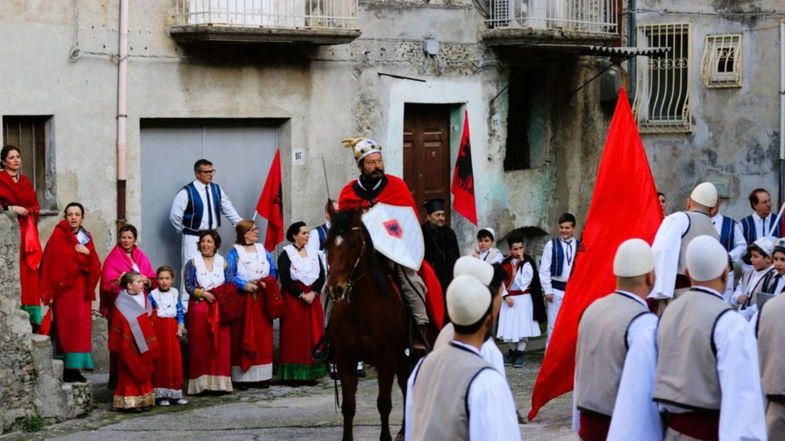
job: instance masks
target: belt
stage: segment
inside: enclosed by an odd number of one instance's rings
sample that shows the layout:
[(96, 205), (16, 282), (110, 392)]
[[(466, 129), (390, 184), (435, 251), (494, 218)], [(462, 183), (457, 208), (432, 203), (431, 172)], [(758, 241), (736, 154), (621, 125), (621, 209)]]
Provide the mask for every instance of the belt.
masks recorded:
[(691, 284), (689, 278), (688, 279), (686, 275), (677, 274), (675, 282), (675, 289), (691, 288)]
[(507, 296), (517, 296), (531, 293), (528, 287), (526, 290), (508, 290), (507, 292)]
[(566, 291), (567, 283), (566, 281), (560, 281), (552, 280), (551, 283), (552, 288), (555, 289), (562, 291)]
[(666, 413), (666, 423), (668, 427), (684, 435), (701, 440), (719, 440), (719, 423), (720, 411), (693, 411), (684, 413)]
[(611, 420), (611, 417), (600, 413), (579, 409), (580, 413), (580, 420), (579, 437), (584, 441), (605, 441), (607, 437)]

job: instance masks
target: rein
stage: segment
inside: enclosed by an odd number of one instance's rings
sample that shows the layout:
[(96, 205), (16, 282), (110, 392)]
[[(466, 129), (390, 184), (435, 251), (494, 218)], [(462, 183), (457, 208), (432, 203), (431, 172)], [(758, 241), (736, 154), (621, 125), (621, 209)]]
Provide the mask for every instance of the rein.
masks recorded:
[[(350, 294), (355, 283), (361, 279), (366, 274), (362, 274), (355, 279), (352, 278), (359, 265), (360, 261), (366, 250), (366, 242), (363, 234), (361, 234), (361, 250), (354, 262), (351, 270), (348, 275), (346, 288), (341, 295), (336, 296), (331, 289), (329, 294), (331, 299), (336, 302), (340, 302), (345, 300), (347, 304), (350, 303)], [(360, 227), (353, 227), (352, 230), (355, 231), (360, 230)]]

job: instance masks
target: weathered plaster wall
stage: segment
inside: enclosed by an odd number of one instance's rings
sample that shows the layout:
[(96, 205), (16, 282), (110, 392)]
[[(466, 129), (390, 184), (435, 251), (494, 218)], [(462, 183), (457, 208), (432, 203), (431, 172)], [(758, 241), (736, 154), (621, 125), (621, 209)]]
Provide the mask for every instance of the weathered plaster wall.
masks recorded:
[[(747, 195), (756, 187), (769, 188), (774, 200), (778, 198), (779, 114), (779, 18), (772, 16), (772, 11), (781, 17), (785, 12), (783, 2), (770, 0), (733, 1), (713, 0), (686, 2), (681, 1), (645, 0), (638, 3), (643, 11), (638, 14), (639, 23), (691, 23), (692, 57), (690, 61), (691, 71), (693, 133), (686, 134), (644, 134), (643, 138), (658, 187), (668, 195), (669, 210), (682, 209), (686, 198), (694, 185), (708, 179), (728, 184), (730, 200), (723, 207), (724, 214), (737, 218), (748, 215), (750, 211)], [(706, 88), (701, 79), (700, 70), (706, 35), (730, 33), (743, 35), (743, 84), (742, 88), (714, 89)], [(663, 15), (653, 10), (665, 10), (670, 11)]]

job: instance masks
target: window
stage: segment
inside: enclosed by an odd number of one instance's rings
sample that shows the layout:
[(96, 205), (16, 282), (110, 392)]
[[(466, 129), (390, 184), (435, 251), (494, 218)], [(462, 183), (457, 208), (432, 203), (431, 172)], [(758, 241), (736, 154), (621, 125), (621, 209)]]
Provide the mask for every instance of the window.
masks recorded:
[(531, 168), (530, 146), (529, 139), (529, 129), (531, 122), (531, 94), (525, 71), (518, 67), (511, 67), (508, 93), (507, 136), (504, 163), (504, 171), (510, 171), (527, 169)]
[(56, 210), (56, 199), (54, 193), (54, 167), (50, 158), (51, 149), (49, 136), (51, 132), (51, 116), (3, 116), (3, 144), (10, 144), (19, 147), (22, 155), (22, 172), (31, 182), (35, 188), (39, 202), (42, 211)]
[(641, 132), (691, 132), (690, 87), (691, 70), (690, 65), (691, 55), (690, 24), (658, 24), (638, 26), (638, 40), (641, 47), (653, 48), (658, 47), (668, 48), (668, 52), (663, 55), (648, 57), (639, 57), (638, 66), (638, 83), (635, 107), (636, 115)]
[(741, 34), (733, 34), (731, 35), (708, 35), (706, 38), (701, 68), (701, 73), (704, 84), (709, 88), (719, 88), (742, 87), (742, 59)]

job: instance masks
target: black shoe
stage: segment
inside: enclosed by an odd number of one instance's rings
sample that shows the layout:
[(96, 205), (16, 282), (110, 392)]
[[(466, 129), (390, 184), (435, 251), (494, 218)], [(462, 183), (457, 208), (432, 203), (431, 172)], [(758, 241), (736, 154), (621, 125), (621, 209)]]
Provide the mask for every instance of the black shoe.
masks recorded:
[(515, 357), (513, 361), (513, 367), (515, 368), (519, 368), (523, 367), (524, 363), (524, 352), (522, 351), (515, 351)]
[(248, 390), (250, 386), (248, 383), (243, 382), (239, 382), (237, 383), (233, 383), (233, 388), (242, 391)]
[(367, 376), (364, 368), (358, 368), (357, 371), (357, 377), (360, 378), (366, 378), (366, 376)]
[(503, 362), (505, 366), (512, 366), (513, 364), (514, 354), (513, 356), (514, 351), (510, 348), (505, 356), (504, 354)]
[(64, 382), (68, 383), (83, 382), (87, 382), (86, 378), (82, 375), (78, 369), (64, 369), (63, 380)]

